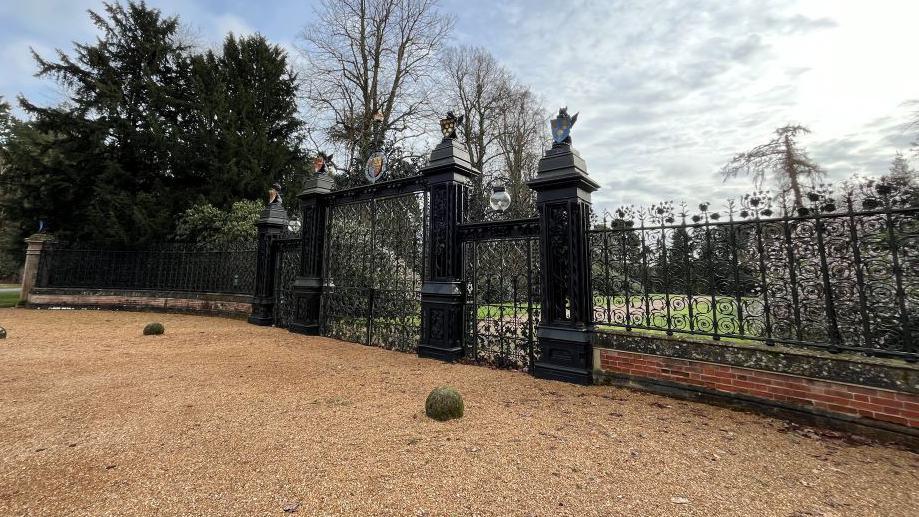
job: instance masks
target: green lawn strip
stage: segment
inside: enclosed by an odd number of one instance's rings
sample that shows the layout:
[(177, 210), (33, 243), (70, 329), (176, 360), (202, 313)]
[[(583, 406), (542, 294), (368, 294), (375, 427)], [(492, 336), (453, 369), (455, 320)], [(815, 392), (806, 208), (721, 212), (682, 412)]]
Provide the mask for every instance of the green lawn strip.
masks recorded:
[(0, 292), (0, 308), (4, 308), (13, 307), (19, 302), (20, 297), (18, 292)]

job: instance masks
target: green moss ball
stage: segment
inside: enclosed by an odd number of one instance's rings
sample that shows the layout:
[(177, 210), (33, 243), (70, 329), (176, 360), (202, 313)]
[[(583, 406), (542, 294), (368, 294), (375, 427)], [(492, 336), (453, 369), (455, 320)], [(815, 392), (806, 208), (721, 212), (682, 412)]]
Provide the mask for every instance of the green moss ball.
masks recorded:
[(427, 416), (438, 421), (445, 421), (462, 417), (464, 412), (464, 405), (462, 397), (457, 390), (448, 386), (443, 386), (434, 389), (427, 398), (425, 405), (425, 411)]
[(150, 323), (145, 326), (143, 330), (143, 335), (162, 335), (165, 330), (163, 324), (156, 322)]

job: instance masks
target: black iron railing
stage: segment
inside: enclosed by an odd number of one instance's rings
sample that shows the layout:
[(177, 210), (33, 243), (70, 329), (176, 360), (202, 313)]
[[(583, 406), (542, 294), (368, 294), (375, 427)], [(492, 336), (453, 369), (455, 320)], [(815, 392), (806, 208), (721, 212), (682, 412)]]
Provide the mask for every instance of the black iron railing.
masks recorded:
[(162, 244), (144, 249), (126, 250), (106, 250), (78, 244), (53, 242), (45, 247), (40, 258), (37, 287), (200, 292), (239, 294), (253, 294), (256, 265), (255, 241), (228, 245), (208, 246), (193, 244)]
[(876, 355), (899, 356), (913, 361), (919, 356), (919, 191), (886, 183), (864, 182), (836, 198), (825, 188), (808, 194), (803, 206), (772, 200), (767, 193), (750, 194), (718, 213), (703, 203), (693, 216), (667, 202), (644, 209), (625, 208), (595, 219), (590, 237), (595, 324), (599, 330), (616, 328), (700, 335), (735, 341), (753, 341), (819, 347), (835, 351), (854, 351)]

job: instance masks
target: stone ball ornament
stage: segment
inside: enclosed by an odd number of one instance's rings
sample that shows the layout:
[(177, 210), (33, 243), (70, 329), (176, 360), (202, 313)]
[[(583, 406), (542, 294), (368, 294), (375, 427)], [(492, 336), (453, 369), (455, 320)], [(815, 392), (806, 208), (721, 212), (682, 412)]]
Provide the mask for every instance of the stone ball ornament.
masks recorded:
[(464, 413), (464, 403), (462, 397), (457, 390), (449, 386), (442, 386), (434, 389), (429, 395), (426, 400), (425, 407), (425, 412), (428, 417), (438, 421), (444, 421), (461, 418)]
[(153, 322), (146, 325), (143, 330), (143, 335), (147, 336), (154, 335), (160, 335), (164, 334), (165, 330), (164, 325), (158, 322)]

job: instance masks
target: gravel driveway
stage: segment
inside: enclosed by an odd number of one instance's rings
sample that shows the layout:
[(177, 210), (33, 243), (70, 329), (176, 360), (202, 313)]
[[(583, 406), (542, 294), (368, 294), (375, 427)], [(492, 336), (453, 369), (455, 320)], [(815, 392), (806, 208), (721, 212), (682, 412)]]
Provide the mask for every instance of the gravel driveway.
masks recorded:
[[(788, 516), (919, 515), (919, 456), (907, 451), (827, 436), (757, 415), (609, 387), (583, 387), (538, 380), (525, 374), (425, 360), (406, 354), (248, 325), (240, 321), (204, 317), (94, 311), (39, 311), (1, 309), (0, 322), (10, 333), (0, 344), (0, 515), (286, 515), (509, 515), (767, 515)], [(441, 424), (424, 418), (422, 405), (429, 390), (442, 383), (456, 386), (466, 398), (466, 417)], [(142, 324), (156, 320), (166, 324), (165, 336), (141, 337)]]

